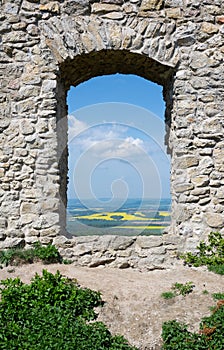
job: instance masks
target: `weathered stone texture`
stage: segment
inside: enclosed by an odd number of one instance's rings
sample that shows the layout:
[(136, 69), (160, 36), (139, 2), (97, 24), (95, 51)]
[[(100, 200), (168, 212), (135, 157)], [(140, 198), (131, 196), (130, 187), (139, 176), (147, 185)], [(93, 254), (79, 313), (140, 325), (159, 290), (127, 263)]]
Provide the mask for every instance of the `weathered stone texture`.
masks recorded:
[[(176, 254), (176, 241), (169, 237), (168, 235), (163, 237), (143, 236), (135, 237), (113, 236), (108, 235), (103, 237), (96, 236), (88, 237), (78, 237), (71, 239), (67, 239), (60, 237), (56, 237), (54, 241), (63, 256), (73, 261), (80, 266), (85, 266), (94, 267), (107, 265), (111, 267), (121, 268), (121, 269), (130, 267), (141, 270), (164, 269), (164, 262), (172, 264), (172, 259)], [(168, 250), (170, 254), (166, 254)]]
[[(38, 239), (44, 243), (54, 241), (64, 247), (63, 239), (57, 236), (65, 233), (65, 218), (67, 175), (67, 120), (66, 93), (71, 85), (76, 85), (94, 76), (117, 73), (136, 74), (163, 86), (166, 104), (167, 146), (172, 156), (171, 186), (172, 196), (172, 221), (169, 234), (183, 238), (182, 247), (190, 247), (208, 234), (211, 229), (224, 232), (224, 142), (223, 102), (224, 4), (221, 0), (198, 2), (175, 0), (104, 0), (100, 1), (78, 0), (69, 1), (5, 0), (0, 4), (0, 58), (1, 89), (0, 100), (0, 210), (1, 214), (0, 233), (0, 247), (7, 247), (34, 243)], [(161, 263), (165, 259), (167, 246), (150, 246), (157, 238), (149, 241), (139, 237), (135, 240), (93, 238), (89, 243), (78, 241), (67, 248), (66, 254), (83, 258), (82, 262), (97, 266), (103, 263), (117, 264), (118, 255), (120, 266), (135, 266), (140, 255), (144, 255), (143, 265), (152, 264), (156, 255)], [(102, 244), (108, 252), (91, 258), (91, 251), (98, 252)], [(140, 247), (143, 239), (145, 248)]]

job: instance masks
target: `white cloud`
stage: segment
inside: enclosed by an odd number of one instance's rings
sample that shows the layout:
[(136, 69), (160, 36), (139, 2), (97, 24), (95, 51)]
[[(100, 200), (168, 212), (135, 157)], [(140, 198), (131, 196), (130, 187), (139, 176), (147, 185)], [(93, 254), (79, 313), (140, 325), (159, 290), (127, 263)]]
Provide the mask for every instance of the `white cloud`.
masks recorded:
[(72, 115), (68, 115), (68, 126), (69, 126), (68, 130), (68, 134), (69, 142), (70, 142), (76, 137), (83, 132), (88, 129), (88, 125), (85, 122), (81, 121)]
[(69, 116), (69, 145), (70, 149), (75, 149), (80, 153), (88, 151), (95, 157), (102, 158), (125, 158), (129, 159), (142, 154), (146, 152), (145, 142), (138, 137), (127, 136), (128, 127), (119, 124), (115, 122), (108, 124), (108, 123), (97, 125), (89, 126), (84, 122), (79, 120), (73, 116)]
[(128, 160), (138, 157), (146, 155), (144, 148), (144, 142), (138, 138), (128, 137), (124, 138), (126, 139), (115, 139), (105, 140), (99, 141), (94, 144), (92, 149), (93, 153), (94, 156), (102, 159), (119, 158), (125, 159)]
[[(91, 121), (87, 123), (78, 119), (73, 116), (69, 116), (69, 134), (70, 138), (69, 147), (69, 153), (70, 161), (69, 166), (70, 188), (74, 188), (74, 178), (78, 183), (78, 187), (88, 198), (92, 192), (87, 192), (88, 187), (91, 182), (91, 178), (93, 171), (99, 167), (104, 167), (104, 171), (99, 175), (99, 179), (96, 186), (101, 191), (101, 185), (106, 184), (113, 174), (115, 180), (118, 173), (120, 178), (121, 169), (119, 163), (112, 160), (116, 159), (124, 163), (122, 169), (122, 176), (127, 176), (128, 182), (133, 191), (135, 187), (132, 182), (136, 184), (135, 178), (130, 170), (130, 165), (138, 173), (144, 188), (145, 195), (149, 197), (160, 191), (160, 182), (161, 178), (160, 174), (166, 173), (168, 179), (168, 163), (163, 160), (167, 160), (167, 156), (153, 140), (149, 135), (136, 128), (117, 123), (112, 123), (104, 122), (90, 125)], [(105, 164), (109, 164), (109, 169), (105, 168)], [(104, 163), (109, 160), (113, 161), (110, 163)], [(139, 187), (139, 184), (135, 186)]]

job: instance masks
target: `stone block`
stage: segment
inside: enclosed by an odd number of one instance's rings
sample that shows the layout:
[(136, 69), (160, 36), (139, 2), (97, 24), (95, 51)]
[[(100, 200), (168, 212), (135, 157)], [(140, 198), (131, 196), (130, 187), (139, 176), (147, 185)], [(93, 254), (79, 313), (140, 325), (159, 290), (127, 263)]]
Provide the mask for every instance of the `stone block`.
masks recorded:
[(130, 263), (126, 261), (118, 261), (117, 263), (117, 267), (120, 269), (125, 269), (130, 267)]
[(178, 193), (182, 193), (193, 189), (194, 187), (193, 185), (189, 183), (190, 184), (180, 184), (175, 186), (175, 191)]
[(38, 219), (38, 215), (30, 213), (28, 214), (21, 214), (20, 219), (20, 221), (21, 225), (25, 225), (30, 224), (34, 222)]
[(205, 220), (206, 222), (210, 227), (218, 229), (219, 228), (223, 228), (224, 226), (224, 215), (217, 213), (205, 213)]
[(89, 52), (94, 50), (96, 48), (96, 44), (94, 39), (89, 36), (89, 34), (84, 34), (86, 33), (82, 34), (82, 40), (83, 44), (85, 47)]
[(136, 238), (134, 237), (116, 236), (111, 240), (109, 246), (110, 249), (117, 250), (125, 250), (129, 247), (135, 242)]
[(218, 32), (219, 31), (219, 27), (217, 25), (207, 22), (203, 22), (200, 29), (202, 30), (200, 31), (202, 31), (209, 34), (213, 34)]
[(77, 16), (82, 15), (88, 14), (90, 11), (90, 1), (88, 0), (69, 0), (67, 1), (63, 1), (62, 8), (62, 10), (61, 11), (69, 15), (69, 16), (73, 15), (73, 14)]
[(163, 5), (163, 0), (142, 0), (140, 7), (140, 11), (151, 11), (158, 10), (162, 9)]
[(80, 244), (76, 245), (73, 249), (73, 255), (76, 256), (80, 257), (88, 254), (92, 254), (93, 250), (93, 245), (87, 244)]
[(106, 14), (102, 17), (105, 18), (113, 20), (122, 20), (124, 18), (124, 14), (119, 12), (111, 12)]
[(145, 270), (151, 270), (162, 269), (165, 267), (161, 266), (164, 262), (164, 257), (162, 256), (158, 256), (154, 255), (146, 258), (142, 258), (142, 259), (138, 261), (138, 268)]
[(49, 237), (45, 236), (47, 237), (40, 237), (39, 240), (41, 244), (46, 245), (54, 243), (53, 242), (53, 238)]
[(31, 202), (22, 202), (20, 209), (21, 215), (28, 214), (36, 214), (37, 212), (37, 205)]
[(92, 255), (91, 254), (87, 255), (89, 254), (82, 256), (77, 260), (77, 265), (82, 266), (87, 266), (91, 263), (92, 259)]
[(127, 4), (129, 3), (125, 4), (124, 3), (123, 10), (126, 14), (136, 13), (137, 11), (137, 7), (135, 5), (131, 4)]
[(217, 16), (216, 18), (216, 22), (220, 24), (223, 24), (224, 22), (224, 16)]
[(192, 55), (190, 66), (195, 70), (201, 68), (208, 67), (209, 65), (209, 57), (204, 53), (198, 52), (194, 52)]
[[(213, 118), (209, 118), (204, 121), (203, 121), (202, 125), (202, 129), (203, 133), (210, 133), (212, 130), (212, 133), (222, 133), (223, 131), (223, 126), (221, 121), (220, 118), (216, 117), (211, 117)], [(214, 106), (213, 108), (217, 111), (217, 108)], [(210, 108), (212, 107), (210, 104)], [(207, 106), (206, 110), (207, 112), (207, 108), (208, 108)]]
[(125, 258), (129, 257), (133, 254), (134, 250), (134, 246), (132, 250), (132, 248), (128, 248), (123, 250), (116, 250), (116, 254), (118, 258), (119, 257)]
[(186, 169), (191, 167), (196, 166), (199, 164), (199, 161), (196, 156), (192, 155), (185, 155), (187, 156), (183, 156), (176, 159), (176, 165), (177, 169)]
[(29, 244), (33, 244), (39, 242), (39, 238), (36, 236), (28, 236), (30, 237), (26, 237), (26, 243)]
[(53, 227), (54, 228), (50, 228), (37, 230), (36, 231), (40, 233), (38, 234), (42, 237), (56, 237), (58, 235), (58, 231), (57, 229)]
[(67, 239), (65, 236), (59, 235), (55, 237), (53, 241), (53, 244), (57, 246), (57, 247), (64, 248), (72, 246), (71, 241), (72, 240)]
[(196, 176), (191, 178), (191, 182), (197, 187), (200, 187), (207, 186), (209, 182), (209, 178), (208, 175), (198, 175), (200, 176)]
[(205, 205), (208, 204), (211, 200), (211, 198), (209, 197), (204, 197), (206, 198), (202, 198), (199, 200), (199, 204), (201, 205)]
[(172, 234), (165, 234), (167, 235), (163, 235), (163, 243), (166, 247), (167, 250), (170, 245), (174, 246), (178, 247), (177, 246), (182, 244), (183, 243), (182, 240), (183, 240), (181, 236), (177, 236)]
[(35, 230), (31, 228), (27, 227), (24, 227), (23, 230), (25, 237), (34, 237), (34, 236), (38, 237), (40, 236), (40, 232), (39, 230)]
[(40, 217), (33, 222), (33, 227), (36, 229), (43, 229), (50, 228), (52, 226), (59, 224), (59, 214), (57, 213), (47, 213), (49, 214), (45, 214), (38, 216)]
[(97, 241), (94, 244), (94, 250), (97, 251), (105, 251), (111, 247), (111, 243), (115, 237), (116, 236), (110, 235), (102, 235), (104, 236), (99, 236)]
[(166, 17), (174, 19), (178, 19), (178, 18), (182, 17), (181, 10), (181, 8), (179, 7), (175, 8), (172, 8), (165, 10), (165, 13)]
[(217, 193), (218, 198), (224, 199), (224, 188), (223, 187), (219, 187), (221, 188), (218, 188)]
[(119, 5), (103, 3), (94, 3), (91, 8), (92, 13), (99, 14), (104, 14), (110, 12), (120, 12), (121, 9)]
[(152, 248), (159, 247), (163, 244), (161, 236), (138, 236), (136, 240), (136, 246), (138, 246), (143, 249), (148, 249)]
[(61, 256), (63, 256), (64, 259), (72, 259), (72, 261), (77, 261), (74, 257), (73, 249), (71, 248), (61, 248), (59, 247), (58, 249)]
[(213, 158), (208, 156), (204, 156), (200, 161), (199, 163), (199, 167), (202, 172), (203, 170), (205, 175), (207, 170), (208, 172), (208, 169), (213, 167), (214, 163)]
[(108, 265), (109, 264), (115, 260), (115, 257), (103, 257), (101, 258), (96, 259), (92, 258), (94, 259), (89, 263), (89, 267), (93, 268), (96, 267), (103, 265), (104, 267), (104, 265)]
[(209, 195), (210, 189), (209, 187), (199, 187), (191, 191), (191, 195), (195, 196), (199, 196), (204, 195), (206, 194)]
[(43, 94), (53, 90), (56, 89), (57, 84), (56, 80), (44, 80), (42, 84), (42, 86), (41, 93)]
[(151, 255), (164, 255), (166, 252), (166, 248), (165, 246), (161, 246), (159, 247), (155, 247), (151, 249), (150, 248), (149, 255), (153, 254)]
[(28, 135), (33, 134), (35, 130), (34, 127), (33, 123), (32, 123), (29, 121), (24, 119), (24, 121), (23, 119), (20, 125), (21, 131), (21, 133), (24, 135)]
[[(192, 213), (190, 209), (189, 209), (184, 205), (179, 204), (175, 209), (175, 218), (179, 224), (180, 223), (186, 221), (187, 221), (192, 217)], [(185, 198), (183, 202), (185, 203), (187, 202), (187, 198)]]
[(25, 245), (25, 240), (22, 238), (6, 238), (4, 242), (1, 243), (1, 249), (16, 248), (23, 248)]
[(41, 11), (45, 11), (54, 13), (59, 14), (60, 10), (60, 7), (58, 2), (54, 1), (53, 1), (51, 2), (50, 2), (46, 4), (40, 4), (39, 8)]
[(52, 211), (50, 210), (55, 211), (57, 208), (58, 210), (59, 204), (59, 200), (56, 198), (52, 198), (48, 199), (42, 202), (41, 207), (44, 212), (47, 211)]

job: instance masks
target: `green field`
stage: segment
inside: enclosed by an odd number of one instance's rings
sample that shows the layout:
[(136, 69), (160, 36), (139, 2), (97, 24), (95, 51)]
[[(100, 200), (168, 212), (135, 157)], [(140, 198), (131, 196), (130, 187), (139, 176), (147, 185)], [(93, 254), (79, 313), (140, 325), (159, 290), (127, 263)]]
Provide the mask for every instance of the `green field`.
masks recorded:
[(87, 212), (74, 210), (74, 214), (69, 217), (67, 228), (69, 232), (77, 236), (84, 235), (103, 235), (107, 234), (122, 235), (161, 235), (163, 231), (170, 223), (170, 213), (167, 211), (137, 211), (135, 212), (130, 210), (114, 212), (109, 211), (95, 212), (91, 211)]

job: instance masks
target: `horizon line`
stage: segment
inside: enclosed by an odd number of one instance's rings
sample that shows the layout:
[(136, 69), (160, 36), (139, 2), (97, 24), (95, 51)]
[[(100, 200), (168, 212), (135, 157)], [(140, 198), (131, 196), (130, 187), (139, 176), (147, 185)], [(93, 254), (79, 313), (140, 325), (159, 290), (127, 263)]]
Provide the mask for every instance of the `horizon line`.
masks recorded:
[(92, 198), (88, 198), (82, 197), (84, 198), (78, 198), (74, 197), (72, 198), (68, 198), (68, 200), (97, 200), (95, 201), (104, 200), (142, 200), (140, 201), (147, 200), (162, 200), (167, 199), (171, 200), (171, 197), (163, 197), (159, 198), (151, 197), (143, 198), (143, 199), (139, 197), (125, 198), (112, 198), (108, 197)]

